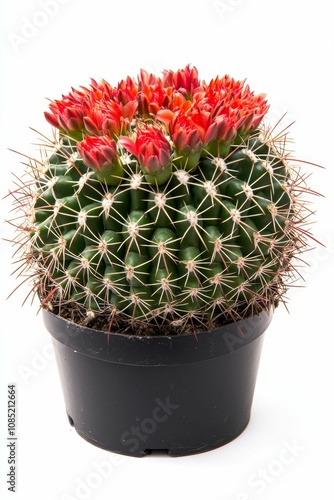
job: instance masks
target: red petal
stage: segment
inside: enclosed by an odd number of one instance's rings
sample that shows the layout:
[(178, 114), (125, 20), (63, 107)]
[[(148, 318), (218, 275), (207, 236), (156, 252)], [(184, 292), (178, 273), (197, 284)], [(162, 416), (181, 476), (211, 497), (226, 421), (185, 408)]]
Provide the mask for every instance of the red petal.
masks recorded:
[(135, 156), (137, 156), (137, 148), (135, 143), (133, 140), (126, 136), (120, 136), (118, 139), (118, 140), (122, 146)]
[(59, 128), (59, 124), (58, 120), (56, 116), (49, 112), (44, 112), (44, 115), (47, 121), (53, 126)]

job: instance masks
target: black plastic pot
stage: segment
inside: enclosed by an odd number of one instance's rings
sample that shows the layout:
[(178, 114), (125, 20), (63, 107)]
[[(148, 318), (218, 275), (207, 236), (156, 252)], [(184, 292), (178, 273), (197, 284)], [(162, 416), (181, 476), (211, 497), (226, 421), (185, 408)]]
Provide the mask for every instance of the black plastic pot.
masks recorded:
[(273, 315), (265, 313), (213, 330), (194, 335), (139, 337), (103, 332), (76, 325), (44, 310), (44, 322), (52, 337), (69, 421), (83, 438), (97, 446), (121, 454), (139, 457), (156, 450), (163, 450), (173, 457), (203, 452), (222, 446), (239, 436), (246, 427), (249, 421), (264, 333)]

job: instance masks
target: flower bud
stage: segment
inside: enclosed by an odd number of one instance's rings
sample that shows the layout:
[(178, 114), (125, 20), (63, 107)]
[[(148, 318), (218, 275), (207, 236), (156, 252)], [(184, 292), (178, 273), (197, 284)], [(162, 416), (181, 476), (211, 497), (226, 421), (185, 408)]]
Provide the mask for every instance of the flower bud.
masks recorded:
[(86, 165), (94, 170), (99, 180), (105, 182), (109, 185), (113, 185), (118, 184), (123, 176), (123, 170), (118, 155), (115, 141), (111, 138), (107, 136), (91, 137), (93, 136), (85, 136), (84, 140), (77, 143), (77, 148), (81, 156), (83, 161)]
[(159, 184), (161, 178), (165, 178), (165, 175), (161, 175), (167, 170), (169, 171), (171, 160), (171, 154), (172, 154), (170, 145), (166, 138), (159, 129), (153, 126), (147, 126), (144, 128), (139, 128), (137, 132), (135, 140), (125, 136), (120, 136), (119, 141), (129, 152), (135, 156), (145, 173), (156, 178), (156, 179)]

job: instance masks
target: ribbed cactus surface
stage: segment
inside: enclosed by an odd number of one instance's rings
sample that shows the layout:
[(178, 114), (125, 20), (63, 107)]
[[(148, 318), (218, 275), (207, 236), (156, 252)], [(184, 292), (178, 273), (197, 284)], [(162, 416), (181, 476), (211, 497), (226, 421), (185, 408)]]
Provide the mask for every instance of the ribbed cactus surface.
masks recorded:
[[(87, 113), (74, 128), (57, 125), (60, 130), (59, 142), (54, 144), (54, 152), (43, 162), (29, 168), (34, 180), (22, 188), (30, 202), (24, 204), (24, 224), (20, 224), (20, 232), (28, 235), (29, 244), (24, 250), (27, 263), (37, 281), (36, 289), (44, 306), (60, 313), (72, 309), (75, 318), (99, 318), (106, 328), (146, 326), (163, 333), (210, 327), (269, 308), (281, 299), (287, 281), (293, 273), (291, 262), (305, 244), (298, 226), (303, 219), (303, 205), (300, 201), (301, 179), (289, 164), (282, 146), (284, 139), (276, 143), (257, 123), (247, 129), (244, 119), (233, 131), (217, 136), (217, 127), (191, 135), (188, 122), (184, 126), (188, 133), (186, 142), (175, 122), (179, 108), (160, 104), (157, 112), (145, 106), (141, 86), (137, 85), (134, 92), (138, 106), (132, 104), (130, 118), (126, 121), (123, 101), (123, 117), (116, 132), (93, 134), (97, 118)], [(135, 147), (139, 132), (155, 127), (154, 136), (150, 135), (141, 150)], [(188, 93), (176, 91), (176, 84), (170, 84), (176, 94), (189, 103), (195, 94), (188, 80)], [(154, 84), (142, 76), (142, 80), (151, 91)], [(89, 141), (95, 141), (95, 151)], [(192, 116), (192, 124), (196, 123), (196, 117)]]
[(33, 257), (45, 273), (42, 278), (46, 290), (57, 288), (56, 294), (62, 302), (75, 301), (89, 311), (119, 311), (130, 317), (145, 320), (160, 318), (172, 321), (192, 316), (204, 322), (248, 303), (256, 309), (272, 301), (279, 287), (280, 274), (288, 266), (290, 250), (294, 247), (293, 227), (288, 224), (294, 217), (293, 199), (289, 187), (289, 170), (275, 150), (255, 137), (231, 151), (227, 158), (203, 158), (193, 171), (175, 167), (168, 180), (160, 186), (148, 183), (134, 160), (124, 166), (125, 175), (117, 186), (109, 186), (98, 180), (93, 172), (88, 170), (78, 157), (75, 146), (67, 141), (50, 157), (48, 166), (38, 180), (33, 209), (34, 230), (31, 234), (31, 248)]

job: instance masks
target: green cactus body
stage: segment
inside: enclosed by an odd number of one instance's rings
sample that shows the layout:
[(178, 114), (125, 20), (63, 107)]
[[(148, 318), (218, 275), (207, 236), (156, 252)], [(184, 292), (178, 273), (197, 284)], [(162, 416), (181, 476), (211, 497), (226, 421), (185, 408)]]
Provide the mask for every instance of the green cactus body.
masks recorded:
[[(117, 186), (109, 186), (98, 180), (92, 171), (88, 175), (79, 158), (70, 167), (61, 147), (49, 160), (49, 167), (39, 178), (33, 206), (34, 230), (31, 234), (31, 250), (39, 266), (46, 271), (43, 285), (46, 291), (55, 287), (58, 300), (64, 303), (75, 302), (87, 310), (102, 314), (116, 312), (125, 319), (146, 321), (156, 324), (173, 324), (193, 319), (202, 323), (213, 321), (233, 310), (258, 310), (263, 304), (263, 296), (271, 304), (278, 290), (279, 274), (288, 266), (289, 254), (294, 237), (292, 226), (286, 223), (295, 219), (293, 194), (286, 187), (289, 183), (291, 172), (273, 146), (257, 139), (253, 135), (245, 144), (232, 148), (225, 159), (207, 157), (200, 160), (196, 168), (187, 171), (173, 166), (171, 176), (159, 186), (148, 182), (133, 159), (124, 169), (124, 176)], [(72, 158), (76, 151), (72, 143)]]

